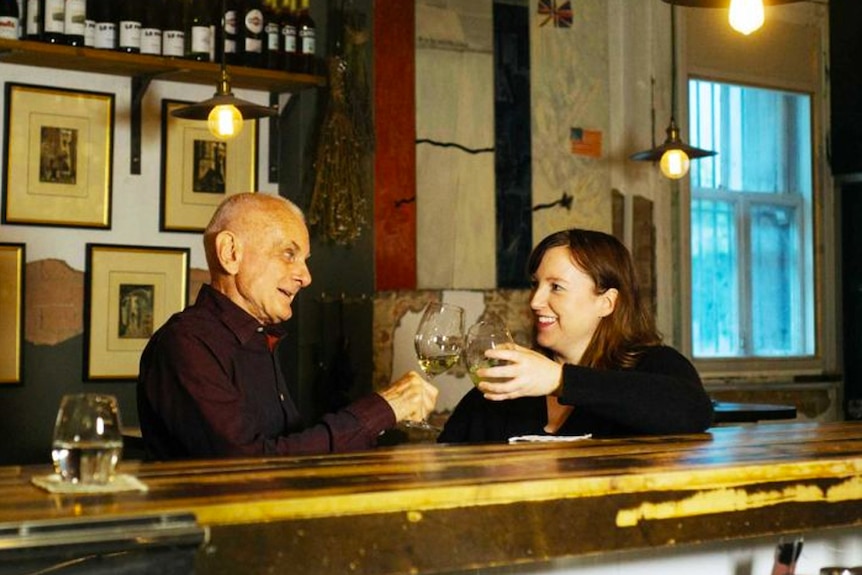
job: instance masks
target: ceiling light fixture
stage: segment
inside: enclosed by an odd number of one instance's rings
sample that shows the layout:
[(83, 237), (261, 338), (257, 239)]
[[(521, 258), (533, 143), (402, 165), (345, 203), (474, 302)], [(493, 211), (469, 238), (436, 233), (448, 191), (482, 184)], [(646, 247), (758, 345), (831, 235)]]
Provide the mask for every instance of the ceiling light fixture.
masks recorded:
[[(677, 107), (677, 85), (675, 6), (671, 5), (671, 115), (670, 122), (666, 130), (666, 139), (663, 143), (648, 150), (636, 153), (630, 156), (631, 160), (642, 161), (659, 162), (662, 173), (669, 179), (680, 179), (688, 173), (691, 160), (717, 155), (716, 151), (703, 150), (686, 144), (682, 139), (675, 118)], [(654, 106), (653, 109), (653, 134), (655, 130), (654, 121)]]
[[(278, 113), (276, 108), (258, 105), (252, 102), (235, 97), (231, 91), (230, 78), (227, 71), (224, 50), (221, 50), (220, 77), (215, 94), (212, 98), (174, 110), (171, 115), (180, 118), (195, 120), (207, 120), (209, 130), (218, 140), (228, 140), (238, 135), (242, 128), (244, 120), (255, 119), (274, 116)], [(224, 25), (224, 0), (222, 0), (222, 28)]]
[(773, 6), (798, 2), (804, 0), (663, 0), (668, 4), (697, 8), (716, 8), (729, 9), (728, 16), (729, 23), (732, 28), (743, 34), (748, 35), (757, 30), (763, 25), (765, 18), (764, 6)]

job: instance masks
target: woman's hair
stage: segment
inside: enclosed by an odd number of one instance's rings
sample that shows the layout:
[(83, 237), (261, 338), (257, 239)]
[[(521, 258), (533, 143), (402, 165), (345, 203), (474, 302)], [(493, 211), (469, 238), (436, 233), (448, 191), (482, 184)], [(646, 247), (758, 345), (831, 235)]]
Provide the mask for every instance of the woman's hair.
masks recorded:
[(574, 264), (591, 278), (595, 285), (597, 294), (601, 294), (612, 288), (618, 291), (614, 311), (601, 320), (579, 364), (586, 366), (607, 369), (627, 368), (633, 366), (645, 347), (661, 344), (661, 337), (655, 327), (654, 318), (642, 300), (630, 254), (626, 247), (616, 238), (603, 232), (573, 228), (551, 234), (542, 240), (533, 250), (528, 261), (529, 277), (534, 277), (543, 258), (549, 249), (556, 247), (568, 247)]

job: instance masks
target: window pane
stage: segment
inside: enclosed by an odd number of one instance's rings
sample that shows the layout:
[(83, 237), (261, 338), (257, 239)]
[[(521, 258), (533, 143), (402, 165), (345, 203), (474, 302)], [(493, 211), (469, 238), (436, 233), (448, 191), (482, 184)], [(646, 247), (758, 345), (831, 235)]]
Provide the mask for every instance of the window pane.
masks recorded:
[(733, 207), (730, 203), (705, 200), (692, 200), (692, 256), (693, 340), (694, 354), (701, 357), (734, 356), (739, 354), (738, 290), (736, 234), (735, 217)]
[(799, 304), (799, 284), (796, 280), (799, 274), (798, 253), (794, 239), (798, 234), (795, 226), (796, 209), (765, 205), (757, 205), (752, 208), (751, 228), (752, 312), (753, 342), (753, 354), (764, 356), (798, 355), (803, 351), (800, 347), (801, 335), (793, 311)]

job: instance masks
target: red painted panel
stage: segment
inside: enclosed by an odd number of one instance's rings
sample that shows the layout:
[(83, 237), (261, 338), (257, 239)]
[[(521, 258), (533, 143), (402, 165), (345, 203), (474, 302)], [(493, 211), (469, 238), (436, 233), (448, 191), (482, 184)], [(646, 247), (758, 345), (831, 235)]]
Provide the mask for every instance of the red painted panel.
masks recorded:
[(416, 210), (415, 111), (414, 2), (402, 0), (374, 0), (374, 84), (376, 144), (375, 151), (375, 190), (374, 213), (376, 290), (416, 289)]

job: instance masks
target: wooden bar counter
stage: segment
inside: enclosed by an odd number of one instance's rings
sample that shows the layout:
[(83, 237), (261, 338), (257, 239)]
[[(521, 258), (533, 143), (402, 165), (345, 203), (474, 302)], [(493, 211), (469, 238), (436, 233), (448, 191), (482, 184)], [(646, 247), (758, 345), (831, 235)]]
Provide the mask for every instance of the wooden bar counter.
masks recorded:
[(32, 485), (29, 477), (50, 472), (50, 466), (0, 467), (0, 524), (32, 526), (45, 522), (78, 523), (149, 515), (191, 513), (206, 536), (194, 552), (195, 573), (432, 573), (544, 561), (552, 558), (746, 538), (862, 525), (862, 424), (789, 423), (716, 428), (705, 434), (536, 444), (461, 446), (410, 445), (346, 455), (165, 463), (123, 462), (119, 471), (136, 475), (149, 490), (105, 495), (52, 495)]

